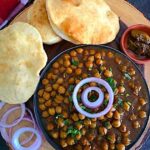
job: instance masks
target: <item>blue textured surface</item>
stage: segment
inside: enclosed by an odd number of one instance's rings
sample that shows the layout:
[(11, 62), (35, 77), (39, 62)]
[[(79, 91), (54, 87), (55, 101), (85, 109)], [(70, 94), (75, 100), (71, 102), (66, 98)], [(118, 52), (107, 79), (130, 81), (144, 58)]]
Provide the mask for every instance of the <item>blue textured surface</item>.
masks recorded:
[[(150, 21), (150, 0), (130, 0), (128, 1), (132, 4), (138, 9), (142, 12), (143, 12), (143, 13)], [(8, 149), (5, 145), (5, 143), (2, 139), (0, 135), (0, 150), (8, 150)], [(148, 140), (143, 146), (141, 150), (150, 150), (150, 137)]]

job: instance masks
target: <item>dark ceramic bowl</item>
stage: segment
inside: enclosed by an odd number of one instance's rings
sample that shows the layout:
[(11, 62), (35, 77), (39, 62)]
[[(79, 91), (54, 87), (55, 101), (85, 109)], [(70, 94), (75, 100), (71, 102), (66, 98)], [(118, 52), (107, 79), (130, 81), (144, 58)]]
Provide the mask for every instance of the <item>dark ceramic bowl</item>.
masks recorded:
[[(147, 91), (147, 95), (150, 102), (150, 97), (148, 87), (144, 78), (141, 72), (138, 68), (136, 64), (129, 58), (125, 55), (119, 51), (115, 49), (111, 48), (110, 47), (101, 45), (102, 46), (94, 45), (80, 45), (72, 48), (70, 48), (62, 52), (52, 59), (48, 64), (43, 71), (41, 75), (41, 80), (40, 80), (34, 95), (34, 109), (36, 120), (38, 124), (38, 125), (45, 136), (48, 142), (57, 150), (62, 150), (61, 146), (56, 143), (54, 139), (50, 136), (46, 130), (45, 125), (44, 127), (44, 122), (42, 120), (38, 106), (38, 91), (40, 88), (42, 84), (41, 82), (44, 77), (51, 67), (51, 66), (60, 56), (73, 50), (78, 48), (89, 49), (97, 49), (95, 50), (104, 49), (108, 49), (114, 52), (124, 56), (124, 58), (131, 62), (135, 67), (139, 73), (140, 77), (141, 76), (145, 86), (145, 90)], [(147, 118), (142, 128), (140, 133), (136, 136), (138, 137), (125, 149), (130, 149), (137, 141), (141, 136), (147, 124), (150, 112), (150, 106), (148, 106)]]
[(141, 59), (135, 54), (130, 50), (129, 51), (127, 42), (129, 35), (131, 31), (131, 30), (136, 29), (142, 31), (146, 33), (150, 36), (150, 26), (142, 25), (143, 24), (139, 24), (131, 26), (123, 33), (123, 34), (121, 38), (121, 41), (120, 42), (122, 50), (126, 53), (125, 54), (137, 63), (140, 64), (145, 64), (149, 62), (150, 62), (150, 58), (141, 58)]

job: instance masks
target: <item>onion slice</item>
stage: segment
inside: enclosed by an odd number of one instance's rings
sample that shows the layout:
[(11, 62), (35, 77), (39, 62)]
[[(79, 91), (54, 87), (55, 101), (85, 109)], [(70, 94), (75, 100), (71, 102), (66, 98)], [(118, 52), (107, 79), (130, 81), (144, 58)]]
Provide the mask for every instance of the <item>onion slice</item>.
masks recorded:
[(21, 104), (21, 111), (22, 109), (20, 117), (16, 120), (10, 124), (7, 124), (6, 121), (3, 121), (5, 117), (9, 115), (12, 111), (16, 110), (16, 107), (14, 107), (10, 109), (5, 113), (0, 121), (0, 127), (9, 128), (14, 126), (18, 124), (23, 118), (25, 114), (25, 104)]
[(4, 102), (0, 102), (0, 109), (6, 104)]
[[(31, 149), (35, 150), (38, 150), (40, 147), (42, 143), (42, 139), (38, 131), (32, 128), (26, 127), (22, 128), (21, 128), (16, 131), (13, 135), (12, 140), (12, 145), (15, 150), (33, 150)], [(35, 134), (37, 138), (36, 139), (35, 141), (31, 146), (27, 147), (23, 147), (19, 142), (19, 138), (22, 133), (24, 133), (25, 132), (31, 132)]]
[[(82, 80), (78, 83), (74, 89), (73, 93), (72, 97), (73, 95), (73, 102), (75, 107), (78, 111), (79, 112), (87, 117), (92, 118), (97, 118), (101, 116), (103, 116), (109, 112), (112, 107), (114, 99), (114, 94), (112, 89), (108, 83), (104, 80), (99, 78), (93, 77), (89, 77), (91, 78), (87, 78)], [(108, 104), (104, 110), (100, 112), (92, 114), (88, 112), (87, 112), (81, 108), (78, 102), (77, 97), (78, 91), (80, 88), (82, 86), (87, 83), (89, 83), (90, 82), (95, 82), (99, 84), (104, 86), (106, 89), (109, 95), (109, 99)], [(90, 88), (89, 88), (84, 91), (83, 92), (81, 98), (86, 98), (86, 100), (82, 100), (84, 104), (86, 101), (86, 105), (88, 101), (87, 99), (88, 91), (90, 91)], [(101, 105), (103, 100), (102, 99), (104, 95), (102, 96), (101, 92), (102, 92), (99, 88), (99, 92), (97, 93), (101, 94), (101, 96), (99, 95), (100, 96), (99, 99), (100, 97), (99, 104), (97, 101), (97, 105)], [(98, 91), (98, 89), (94, 87), (92, 88), (97, 89), (94, 91)], [(95, 108), (95, 105), (94, 106)]]

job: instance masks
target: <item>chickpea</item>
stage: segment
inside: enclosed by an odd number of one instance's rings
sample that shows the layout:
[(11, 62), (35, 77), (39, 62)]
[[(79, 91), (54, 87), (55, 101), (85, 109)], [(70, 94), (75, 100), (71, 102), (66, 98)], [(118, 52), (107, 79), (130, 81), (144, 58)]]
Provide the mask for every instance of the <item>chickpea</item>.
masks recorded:
[(119, 128), (120, 131), (122, 132), (126, 132), (127, 130), (127, 129), (126, 125), (122, 124)]
[(83, 73), (82, 76), (82, 78), (87, 78), (89, 76), (85, 73)]
[(142, 106), (146, 104), (146, 102), (144, 98), (140, 98), (138, 101), (141, 106), (142, 104)]
[(47, 111), (43, 111), (42, 113), (42, 117), (47, 118), (49, 115)]
[(68, 146), (66, 140), (64, 140), (64, 139), (60, 141), (61, 146), (64, 148)]
[(112, 75), (113, 75), (111, 71), (107, 70), (104, 71), (104, 76), (107, 77), (112, 77)]
[(99, 117), (98, 120), (101, 120), (99, 121), (104, 120), (105, 120), (105, 117), (103, 116)]
[(47, 79), (43, 79), (42, 82), (43, 85), (45, 85), (49, 83), (49, 80)]
[(91, 150), (91, 147), (92, 146), (88, 145), (84, 147), (84, 150)]
[(50, 79), (52, 78), (52, 73), (48, 73), (47, 78)]
[(60, 131), (60, 138), (65, 139), (67, 137), (67, 133), (63, 131)]
[(119, 120), (121, 116), (119, 112), (116, 110), (113, 115), (114, 118)]
[(79, 68), (78, 67), (75, 71), (76, 75), (80, 75), (82, 72), (83, 71)]
[(99, 59), (97, 59), (96, 62), (97, 65), (102, 65), (103, 64), (103, 60)]
[(60, 106), (56, 106), (56, 113), (60, 114), (62, 111), (62, 107)]
[(90, 126), (90, 128), (96, 128), (96, 124), (97, 126), (96, 122), (92, 122)]
[(124, 86), (119, 86), (118, 89), (119, 94), (120, 93), (124, 93), (125, 91), (125, 90)]
[(134, 76), (136, 72), (135, 71), (133, 68), (130, 68), (129, 71), (128, 71), (131, 76)]
[(123, 133), (122, 132), (123, 137), (128, 137), (130, 135), (130, 131), (129, 130), (127, 131)]
[(44, 89), (40, 89), (38, 92), (38, 95), (42, 97), (43, 93), (44, 93)]
[(45, 102), (45, 106), (48, 107), (50, 107), (52, 103), (51, 100), (49, 100)]
[(59, 57), (58, 62), (60, 65), (63, 65), (63, 60), (64, 59), (60, 58)]
[(145, 111), (139, 111), (139, 117), (141, 118), (145, 118), (147, 116)]
[(99, 127), (98, 132), (99, 130), (99, 134), (103, 136), (107, 134), (107, 128), (103, 127)]
[(80, 120), (84, 120), (85, 118), (85, 116), (79, 113), (78, 116)]
[(75, 83), (77, 84), (81, 81), (79, 79), (76, 79)]
[(45, 91), (47, 92), (51, 92), (52, 90), (52, 88), (50, 84), (48, 84), (47, 86), (46, 84)]
[(76, 137), (77, 140), (80, 140), (82, 136), (81, 134), (77, 134)]
[(109, 150), (109, 147), (108, 142), (104, 141), (103, 141), (101, 145), (102, 150)]
[(64, 67), (60, 67), (59, 71), (60, 69), (60, 73), (62, 73), (66, 70), (65, 69)]
[(95, 134), (93, 133), (89, 133), (87, 136), (87, 137), (90, 142), (94, 140), (95, 136)]
[(57, 75), (52, 74), (52, 80), (56, 80), (57, 76)]
[(64, 119), (59, 117), (57, 120), (58, 125), (59, 127), (63, 127), (64, 125)]
[(111, 142), (109, 146), (110, 150), (114, 150), (115, 148), (115, 144), (111, 144)]
[(94, 56), (90, 56), (88, 57), (88, 61), (89, 61), (93, 62), (94, 60)]
[(91, 120), (89, 119), (85, 119), (84, 121), (84, 125), (87, 126), (91, 125)]
[(124, 102), (123, 105), (124, 110), (129, 111), (130, 107), (130, 105), (126, 102)]
[(54, 62), (56, 63), (53, 63), (52, 67), (56, 69), (60, 68), (59, 67), (59, 63), (58, 62)]
[(89, 55), (89, 51), (88, 50), (84, 50), (83, 53), (84, 56), (88, 56)]
[(59, 70), (58, 69), (54, 69), (53, 71), (56, 76), (59, 72)]
[(55, 97), (56, 93), (56, 91), (52, 91), (51, 93), (51, 97)]
[(115, 60), (115, 61), (117, 64), (121, 64), (121, 62), (122, 62), (120, 58), (116, 57)]
[(49, 114), (53, 116), (54, 114), (55, 116), (55, 108), (52, 107), (48, 109)]
[(54, 129), (54, 127), (53, 123), (49, 123), (47, 126), (47, 130), (49, 131)]
[(87, 129), (83, 128), (81, 130), (82, 135), (85, 135), (86, 134), (86, 130)]
[(54, 90), (57, 90), (59, 86), (59, 84), (53, 84), (52, 87)]
[(60, 136), (59, 135), (58, 131), (52, 131), (51, 134), (54, 139), (56, 139)]
[(121, 124), (120, 120), (113, 120), (112, 124), (113, 126), (113, 127), (117, 128), (121, 126)]
[(68, 98), (64, 98), (64, 102), (65, 104), (69, 104), (70, 103)]
[(54, 100), (55, 100), (55, 102), (59, 104), (63, 102), (64, 97), (60, 95), (57, 95)]
[(84, 145), (89, 145), (89, 140), (88, 142), (87, 138), (83, 137), (81, 140), (81, 143)]
[(94, 74), (94, 77), (101, 78), (101, 76), (99, 72), (98, 72)]
[(77, 114), (75, 112), (71, 117), (74, 121), (78, 121), (79, 119)]
[(72, 137), (68, 137), (67, 140), (67, 144), (70, 145), (74, 145), (75, 143), (74, 139)]
[(41, 103), (41, 104), (45, 102), (45, 99), (41, 98), (39, 98), (39, 103)]
[(78, 67), (81, 68), (83, 68), (83, 63), (79, 63)]
[(78, 53), (74, 50), (70, 52), (70, 56), (75, 57), (77, 54)]
[(62, 114), (64, 118), (68, 118), (68, 113), (65, 111), (63, 111)]
[(138, 111), (141, 110), (142, 107), (141, 106), (137, 106), (137, 108), (136, 108)]
[(134, 114), (131, 114), (129, 118), (131, 121), (134, 120), (138, 119), (136, 118), (138, 117)]
[(68, 54), (64, 54), (64, 59), (67, 60), (65, 59), (70, 59), (70, 55)]
[(49, 100), (50, 98), (50, 93), (46, 92), (44, 92), (43, 97), (45, 100)]
[(131, 142), (131, 141), (128, 137), (124, 137), (122, 140), (122, 143), (126, 146), (128, 146)]
[(58, 89), (59, 94), (63, 94), (67, 91), (66, 90), (63, 86), (59, 86)]
[(73, 79), (75, 78), (71, 78), (68, 80), (69, 84), (73, 84), (75, 80)]
[(111, 111), (109, 111), (106, 115), (107, 118), (112, 118), (113, 116), (113, 112)]
[(63, 78), (58, 78), (56, 82), (58, 84), (63, 84), (64, 80)]
[(106, 92), (104, 96), (105, 98), (106, 99), (108, 100), (109, 98), (109, 94), (107, 93)]
[(46, 106), (44, 104), (40, 104), (39, 107), (40, 110), (46, 110)]
[(125, 145), (123, 144), (117, 144), (116, 147), (117, 150), (125, 150)]
[(107, 55), (110, 59), (111, 58), (115, 55), (111, 52), (108, 52)]
[(106, 55), (105, 51), (102, 51), (101, 54), (101, 55), (103, 59)]
[(87, 68), (92, 68), (93, 67), (93, 63), (89, 61), (88, 60), (85, 64)]
[(113, 144), (116, 142), (116, 137), (115, 133), (111, 133), (107, 136), (109, 136), (109, 141), (112, 145)]
[(69, 67), (71, 64), (69, 60), (65, 60), (64, 62), (64, 66), (67, 67)]
[(78, 48), (77, 50), (76, 48), (77, 53), (81, 54), (83, 51), (83, 49), (82, 48)]
[(132, 124), (133, 128), (137, 129), (138, 127), (139, 129), (140, 125), (138, 121), (134, 121)]
[(95, 55), (96, 60), (97, 59), (101, 59), (101, 55), (100, 52), (97, 52)]
[(67, 74), (71, 74), (72, 72), (72, 68), (68, 67), (66, 70)]

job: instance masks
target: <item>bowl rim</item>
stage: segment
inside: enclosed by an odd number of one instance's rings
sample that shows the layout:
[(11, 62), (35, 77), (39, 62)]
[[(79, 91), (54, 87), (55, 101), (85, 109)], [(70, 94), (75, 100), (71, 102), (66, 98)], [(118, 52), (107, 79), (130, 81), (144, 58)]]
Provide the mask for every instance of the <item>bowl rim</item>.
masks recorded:
[(71, 51), (78, 48), (87, 48), (91, 47), (93, 48), (108, 49), (119, 54), (123, 56), (133, 64), (141, 76), (143, 83), (145, 86), (147, 93), (149, 103), (149, 107), (147, 113), (148, 115), (142, 128), (141, 131), (134, 141), (128, 146), (127, 145), (126, 150), (129, 150), (139, 139), (143, 133), (148, 123), (149, 118), (150, 114), (150, 93), (148, 88), (147, 83), (141, 71), (135, 63), (135, 62), (128, 57), (124, 54), (118, 50), (114, 48), (104, 45), (78, 45), (67, 49), (63, 51), (57, 55), (47, 63), (46, 67), (43, 70), (41, 74), (40, 79), (35, 91), (33, 99), (34, 112), (36, 121), (38, 126), (41, 130), (47, 141), (57, 150), (63, 150), (63, 149), (60, 145), (55, 142), (53, 138), (49, 136), (49, 135), (44, 127), (42, 120), (41, 122), (40, 113), (38, 107), (38, 92), (39, 88), (41, 85), (41, 81), (51, 66), (52, 63), (56, 60), (62, 55)]
[(150, 26), (149, 26), (142, 24), (138, 24), (130, 26), (124, 31), (124, 32), (121, 37), (120, 43), (121, 47), (121, 48), (125, 53), (125, 54), (137, 63), (140, 64), (145, 64), (149, 62), (150, 62), (150, 58), (144, 59), (145, 60), (137, 59), (135, 58), (130, 55), (128, 51), (130, 50), (128, 49), (126, 49), (125, 46), (125, 39), (127, 35), (128, 35), (131, 30), (135, 29), (139, 29), (140, 31), (140, 28), (146, 28), (150, 30)]

